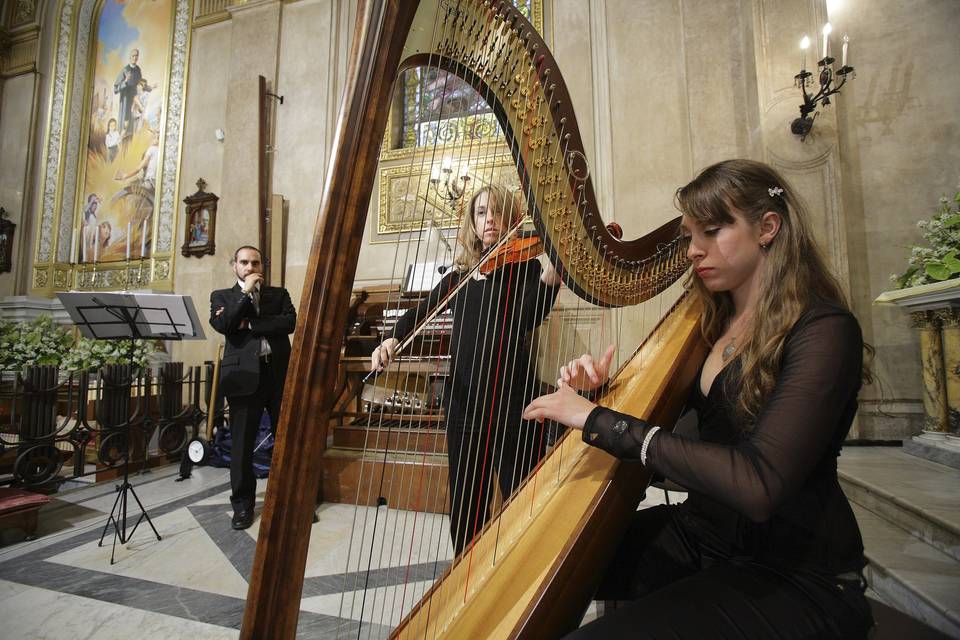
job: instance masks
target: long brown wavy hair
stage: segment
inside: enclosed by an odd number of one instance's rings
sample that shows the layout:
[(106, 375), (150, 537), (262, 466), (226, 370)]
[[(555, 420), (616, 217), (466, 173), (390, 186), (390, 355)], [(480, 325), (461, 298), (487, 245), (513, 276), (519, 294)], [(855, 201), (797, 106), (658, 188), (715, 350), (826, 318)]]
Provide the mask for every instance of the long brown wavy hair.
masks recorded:
[[(741, 342), (740, 356), (741, 366), (739, 391), (736, 406), (748, 429), (755, 421), (761, 408), (772, 392), (781, 367), (784, 346), (788, 333), (812, 300), (817, 299), (848, 309), (846, 298), (836, 278), (832, 275), (812, 234), (806, 210), (792, 187), (775, 170), (763, 163), (744, 159), (734, 159), (715, 164), (703, 170), (693, 181), (676, 191), (675, 206), (685, 215), (703, 225), (726, 225), (734, 222), (733, 210), (742, 215), (749, 224), (756, 225), (767, 211), (777, 212), (781, 219), (780, 229), (767, 247), (762, 267), (759, 299), (751, 323)], [(701, 321), (703, 335), (711, 346), (723, 333), (734, 312), (733, 298), (729, 292), (712, 292), (692, 273), (686, 284), (702, 302), (704, 311)], [(864, 358), (864, 380), (870, 381), (868, 358)]]
[(476, 203), (481, 194), (486, 193), (488, 197), (487, 204), (487, 215), (493, 215), (497, 216), (500, 228), (504, 231), (517, 222), (523, 214), (523, 210), (519, 194), (502, 185), (496, 184), (489, 184), (477, 190), (470, 198), (461, 215), (461, 221), (457, 236), (457, 241), (462, 250), (455, 259), (455, 265), (461, 270), (468, 270), (472, 268), (478, 263), (483, 252), (483, 244), (475, 228), (475, 209)]

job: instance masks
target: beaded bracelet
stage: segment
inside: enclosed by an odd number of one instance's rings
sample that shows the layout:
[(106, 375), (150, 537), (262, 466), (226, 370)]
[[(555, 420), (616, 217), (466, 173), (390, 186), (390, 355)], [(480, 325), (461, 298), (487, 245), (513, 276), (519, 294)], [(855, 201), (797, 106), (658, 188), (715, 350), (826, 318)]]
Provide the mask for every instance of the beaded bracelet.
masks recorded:
[(660, 426), (653, 426), (647, 433), (642, 444), (640, 455), (640, 460), (643, 465), (646, 465), (646, 460), (648, 448), (653, 436), (656, 432), (660, 430)]

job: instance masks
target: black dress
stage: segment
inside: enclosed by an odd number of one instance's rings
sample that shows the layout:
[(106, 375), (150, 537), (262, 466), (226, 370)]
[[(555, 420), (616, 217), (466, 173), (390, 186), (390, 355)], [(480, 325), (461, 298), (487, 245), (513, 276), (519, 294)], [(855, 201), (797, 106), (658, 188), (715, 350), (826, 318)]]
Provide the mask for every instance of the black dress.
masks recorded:
[[(523, 408), (541, 392), (531, 364), (529, 332), (540, 324), (553, 306), (560, 287), (544, 285), (540, 279), (542, 269), (537, 259), (505, 266), (480, 279), (471, 278), (448, 304), (452, 312), (450, 376), (446, 377), (442, 402), (446, 424), (450, 498), (450, 523), (455, 551), (459, 554), (488, 519), (492, 491), (491, 476), (495, 471), (502, 496), (508, 496), (543, 456), (546, 444), (542, 427), (522, 420)], [(462, 281), (463, 273), (454, 271), (445, 276), (417, 308), (408, 310), (398, 321), (390, 337), (403, 338)]]
[[(854, 515), (837, 479), (837, 457), (855, 414), (861, 379), (863, 340), (857, 320), (846, 310), (819, 302), (804, 313), (787, 337), (776, 385), (751, 431), (742, 430), (734, 408), (739, 384), (739, 360), (735, 360), (719, 373), (705, 397), (697, 380), (688, 405), (698, 412), (700, 441), (661, 431), (652, 438), (646, 464), (653, 471), (688, 488), (689, 497), (684, 504), (639, 510), (598, 592), (597, 599), (633, 601), (569, 636), (577, 638), (863, 638), (872, 624), (861, 572), (865, 564), (862, 541)], [(650, 424), (600, 407), (592, 412), (584, 429), (584, 439), (622, 458), (637, 458)], [(613, 428), (622, 419), (629, 429)]]

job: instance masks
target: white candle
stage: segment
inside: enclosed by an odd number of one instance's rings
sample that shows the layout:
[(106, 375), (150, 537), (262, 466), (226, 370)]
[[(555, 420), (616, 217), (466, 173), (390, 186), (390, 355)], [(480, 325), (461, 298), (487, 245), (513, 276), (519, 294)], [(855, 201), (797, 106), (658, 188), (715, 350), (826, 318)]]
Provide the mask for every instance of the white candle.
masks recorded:
[(842, 41), (842, 57), (841, 66), (846, 68), (847, 64), (849, 43), (850, 40), (848, 35), (844, 34)]
[(141, 251), (141, 258), (147, 257), (146, 256), (147, 220), (145, 219), (142, 226)]
[(82, 246), (82, 259), (85, 264), (87, 261), (87, 248), (86, 244), (85, 239), (82, 235), (80, 239)]
[(822, 32), (823, 38), (823, 53), (822, 58), (827, 58), (829, 50), (829, 35), (832, 31), (832, 26), (829, 22), (824, 25)]
[(127, 233), (126, 238), (126, 260), (129, 261), (130, 259), (130, 249), (131, 227), (132, 223), (128, 221)]
[(76, 252), (78, 237), (77, 227), (75, 225), (71, 238), (71, 242), (70, 263), (72, 264), (76, 263)]
[(806, 56), (807, 50), (810, 45), (810, 39), (808, 35), (804, 35), (800, 42), (801, 54), (801, 71), (805, 71), (806, 63)]
[(93, 261), (95, 265), (98, 260), (99, 254), (99, 243), (100, 245), (99, 236), (99, 228), (95, 226), (96, 237), (95, 235), (94, 252)]

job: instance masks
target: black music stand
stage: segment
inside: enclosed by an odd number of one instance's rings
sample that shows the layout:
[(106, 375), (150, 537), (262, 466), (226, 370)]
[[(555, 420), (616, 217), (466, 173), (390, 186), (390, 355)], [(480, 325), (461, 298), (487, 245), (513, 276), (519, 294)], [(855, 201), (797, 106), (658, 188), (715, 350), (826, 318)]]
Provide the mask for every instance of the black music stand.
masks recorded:
[[(130, 339), (129, 358), (132, 366), (136, 339), (160, 339), (169, 340), (204, 339), (203, 332), (189, 296), (165, 294), (105, 293), (72, 292), (57, 294), (70, 316), (85, 337), (106, 340)], [(123, 483), (117, 487), (117, 496), (98, 544), (102, 547), (104, 538), (112, 522), (115, 531), (111, 553), (111, 565), (113, 564), (117, 539), (123, 544), (127, 543), (143, 520), (147, 521), (159, 541), (161, 537), (129, 480), (129, 461), (131, 446), (129, 431), (133, 423), (128, 415), (125, 425), (128, 431), (123, 466)], [(128, 533), (127, 524), (128, 490), (141, 510), (140, 516)], [(132, 373), (128, 384), (133, 387)]]

